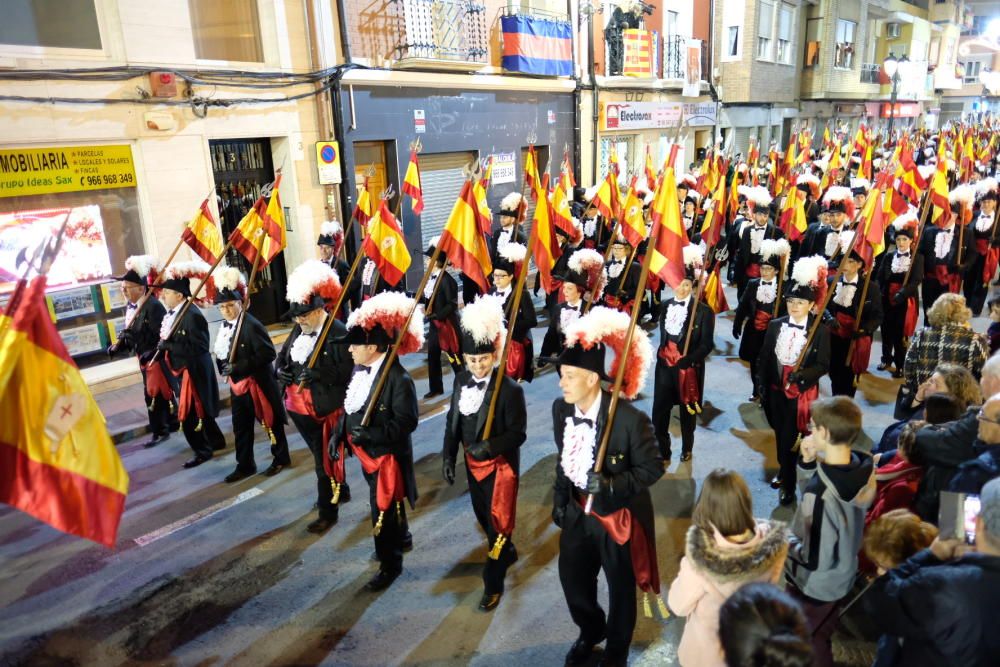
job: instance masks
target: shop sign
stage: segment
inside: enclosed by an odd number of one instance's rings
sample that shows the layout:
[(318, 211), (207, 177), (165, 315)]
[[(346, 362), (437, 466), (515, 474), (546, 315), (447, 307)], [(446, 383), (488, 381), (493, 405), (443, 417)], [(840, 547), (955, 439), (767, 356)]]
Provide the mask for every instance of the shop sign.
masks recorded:
[(604, 130), (634, 130), (671, 128), (677, 126), (683, 109), (684, 123), (688, 126), (710, 126), (716, 124), (716, 106), (714, 102), (693, 103), (673, 102), (608, 102), (603, 105), (604, 109), (602, 116)]
[(417, 134), (426, 133), (426, 127), (425, 110), (421, 109), (414, 109), (414, 132)]
[(702, 102), (698, 103), (684, 103), (684, 121), (686, 126), (695, 127), (714, 126), (716, 123), (716, 115), (717, 107), (715, 102)]
[(316, 147), (318, 175), (320, 185), (339, 184), (341, 181), (341, 169), (339, 145), (337, 141), (330, 141), (328, 142), (317, 142)]
[(136, 188), (136, 179), (130, 145), (109, 145), (104, 146), (79, 146), (0, 150), (0, 197), (11, 197), (117, 188)]
[(503, 184), (516, 182), (517, 178), (515, 152), (501, 153), (491, 154), (492, 165), (490, 175), (490, 180), (491, 184)]
[(881, 116), (884, 118), (890, 118), (890, 116), (897, 118), (917, 117), (920, 113), (920, 103), (897, 103), (893, 105), (886, 103), (881, 107)]

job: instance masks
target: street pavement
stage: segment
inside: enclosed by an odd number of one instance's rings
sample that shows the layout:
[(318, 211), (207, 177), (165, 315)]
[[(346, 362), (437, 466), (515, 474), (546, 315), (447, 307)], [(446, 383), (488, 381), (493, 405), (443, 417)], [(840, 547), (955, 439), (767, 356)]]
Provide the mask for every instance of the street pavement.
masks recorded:
[[(486, 615), (475, 609), (482, 591), (481, 570), (487, 547), (470, 505), (463, 471), (452, 488), (442, 482), (440, 452), (447, 397), (421, 402), (421, 422), (413, 436), (420, 501), (408, 514), (415, 544), (395, 585), (379, 595), (361, 591), (375, 571), (366, 488), (356, 459), (348, 459), (348, 477), (355, 498), (341, 508), (339, 523), (323, 537), (304, 530), (314, 517), (315, 481), (310, 454), (292, 426), (288, 428), (294, 466), (271, 479), (260, 475), (229, 486), (222, 478), (235, 468), (228, 411), (219, 420), (231, 444), (212, 461), (190, 471), (180, 467), (191, 454), (180, 433), (153, 449), (141, 448), (141, 438), (117, 445), (132, 481), (116, 549), (107, 549), (58, 532), (11, 508), (0, 509), (0, 560), (5, 574), (0, 584), (0, 664), (64, 664), (289, 665), (559, 665), (577, 634), (563, 600), (557, 572), (558, 531), (549, 521), (556, 454), (551, 435), (551, 401), (559, 396), (556, 373), (547, 371), (525, 386), (530, 428), (523, 449), (515, 541), (520, 557), (508, 575), (506, 594), (496, 611)], [(677, 571), (699, 481), (715, 467), (739, 471), (751, 485), (757, 516), (790, 520), (792, 508), (780, 508), (768, 482), (776, 468), (773, 439), (760, 408), (746, 401), (750, 391), (748, 366), (737, 359), (730, 314), (717, 318), (715, 353), (708, 364), (705, 408), (699, 423), (693, 461), (682, 464), (675, 460), (652, 490), (663, 596)], [(644, 619), (641, 606), (630, 660), (633, 665), (674, 665), (683, 619)], [(889, 423), (898, 382), (878, 372), (863, 377), (857, 399), (865, 411), (865, 433), (875, 440)], [(840, 664), (869, 665), (872, 644), (843, 634), (835, 644)], [(257, 465), (262, 472), (270, 462), (265, 435), (257, 431)], [(412, 355), (405, 363), (416, 372), (418, 396), (426, 392), (425, 372), (417, 372), (420, 360)], [(649, 412), (652, 402), (652, 374), (637, 405)], [(141, 394), (136, 386), (130, 400), (141, 406)], [(679, 451), (679, 432), (674, 414), (675, 450)], [(878, 362), (879, 344), (875, 342), (872, 367)], [(535, 329), (537, 351), (544, 329)], [(985, 320), (976, 320), (976, 330), (985, 331)]]

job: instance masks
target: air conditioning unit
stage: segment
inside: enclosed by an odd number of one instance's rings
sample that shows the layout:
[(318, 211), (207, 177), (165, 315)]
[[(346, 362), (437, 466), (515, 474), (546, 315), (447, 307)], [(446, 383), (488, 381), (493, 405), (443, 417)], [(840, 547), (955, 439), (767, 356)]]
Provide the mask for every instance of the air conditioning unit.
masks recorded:
[(888, 39), (892, 39), (899, 38), (901, 33), (901, 27), (900, 23), (896, 22), (890, 22), (886, 24), (887, 36)]

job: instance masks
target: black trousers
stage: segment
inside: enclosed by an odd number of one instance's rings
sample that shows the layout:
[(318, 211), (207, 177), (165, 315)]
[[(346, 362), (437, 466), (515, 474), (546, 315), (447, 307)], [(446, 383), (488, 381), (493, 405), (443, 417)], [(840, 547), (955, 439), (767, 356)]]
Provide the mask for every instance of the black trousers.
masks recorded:
[[(628, 543), (619, 546), (594, 517), (585, 515), (576, 502), (570, 501), (560, 537), (559, 576), (572, 619), (580, 629), (581, 637), (594, 643), (607, 636), (606, 655), (613, 657), (627, 657), (636, 621), (636, 584)], [(606, 616), (597, 599), (597, 575), (603, 569), (609, 590), (609, 608)]]
[(940, 295), (948, 291), (947, 287), (933, 278), (925, 278), (921, 285), (921, 296), (924, 314), (924, 318), (925, 326), (927, 323), (927, 312)]
[[(690, 413), (680, 400), (680, 393), (678, 369), (667, 366), (663, 361), (657, 358), (655, 369), (655, 376), (652, 418), (660, 453), (664, 460), (671, 458), (671, 437), (669, 431), (671, 412), (677, 405), (681, 429), (682, 452), (689, 452), (693, 450), (696, 415)], [(699, 382), (704, 382), (704, 372), (701, 368)]]
[(750, 365), (751, 381), (753, 385), (753, 394), (759, 397), (762, 393), (761, 388), (757, 386), (757, 366), (761, 351), (766, 331), (758, 331), (754, 326), (754, 321), (751, 317), (744, 326), (741, 336), (739, 355), (742, 360), (748, 361)]
[[(331, 478), (326, 474), (323, 462), (323, 451), (327, 444), (322, 438), (322, 425), (316, 422), (313, 417), (293, 412), (288, 412), (290, 417), (312, 453), (314, 461), (314, 468), (317, 480), (317, 505), (320, 518), (332, 521), (337, 521), (339, 510), (338, 505), (332, 502), (333, 494)], [(350, 491), (346, 483), (341, 488), (341, 497)]]
[(146, 371), (142, 369), (144, 399), (147, 408), (150, 430), (154, 436), (164, 436), (180, 428), (176, 410), (176, 397), (179, 391), (176, 381), (172, 379), (172, 374), (168, 372), (164, 373), (173, 388), (175, 398), (172, 402), (159, 398), (154, 401), (152, 396), (146, 392)]
[(546, 295), (545, 304), (545, 308), (549, 318), (550, 326), (547, 327), (539, 353), (539, 357), (553, 356), (559, 354), (562, 344), (561, 336), (558, 331), (558, 327), (551, 324), (557, 316), (558, 294), (557, 290)]
[(883, 364), (892, 364), (896, 370), (902, 371), (905, 358), (906, 350), (904, 338), (904, 323), (908, 300), (904, 300), (901, 304), (891, 305), (887, 300), (883, 300), (883, 307), (885, 315), (881, 325), (882, 343), (881, 360)]
[[(403, 553), (403, 537), (406, 533), (404, 513), (402, 506), (405, 500), (399, 503), (399, 510), (394, 502), (383, 515), (381, 528), (378, 535), (374, 535), (374, 540), (376, 555), (380, 563), (380, 569), (387, 572), (396, 573), (402, 571)], [(373, 527), (377, 524), (379, 513), (376, 500), (377, 488), (377, 476), (364, 473), (364, 477), (369, 486), (370, 495), (371, 521)]]
[[(491, 474), (481, 482), (477, 481), (471, 471), (466, 467), (470, 494), (470, 498), (475, 515), (487, 538), (487, 550), (491, 550), (498, 536), (491, 522), (491, 508), (495, 478), (495, 474)], [(517, 560), (517, 553), (509, 535), (501, 551), (499, 559), (493, 560), (487, 556), (483, 571), (484, 590), (486, 594), (500, 594), (504, 592), (504, 582), (507, 569)]]
[[(235, 440), (235, 453), (237, 465), (237, 469), (246, 472), (256, 472), (256, 466), (254, 454), (254, 435), (256, 420), (252, 398), (249, 392), (243, 395), (238, 395), (234, 392), (231, 396), (232, 400), (232, 417)], [(290, 465), (290, 458), (288, 445), (284, 430), (284, 425), (280, 420), (276, 420), (273, 430), (276, 443), (271, 444), (271, 453), (276, 464)]]
[[(442, 367), (441, 363), (442, 351), (440, 344), (438, 328), (431, 322), (427, 338), (427, 350), (429, 391), (437, 393), (444, 393)], [(462, 366), (459, 356), (453, 358), (449, 358), (448, 361), (454, 373), (458, 373)]]
[(765, 414), (770, 425), (775, 434), (777, 459), (779, 464), (779, 474), (782, 484), (782, 488), (789, 492), (794, 493), (796, 488), (796, 468), (797, 454), (793, 450), (799, 435), (797, 420), (797, 399), (790, 399), (786, 397), (782, 388), (772, 387), (767, 392), (764, 402)]
[(831, 380), (832, 394), (854, 397), (857, 389), (854, 385), (854, 372), (847, 362), (847, 357), (851, 342), (851, 338), (844, 338), (837, 335), (830, 335), (830, 364), (829, 375)]
[(986, 255), (976, 252), (976, 258), (972, 265), (966, 273), (963, 285), (963, 292), (968, 306), (972, 311), (974, 316), (981, 316), (989, 290), (988, 282), (983, 282), (983, 277)]
[(201, 430), (196, 430), (199, 420), (196, 411), (192, 409), (182, 424), (183, 433), (189, 445), (197, 457), (212, 458), (213, 452), (225, 448), (225, 439), (215, 419), (207, 415), (201, 419), (202, 425)]

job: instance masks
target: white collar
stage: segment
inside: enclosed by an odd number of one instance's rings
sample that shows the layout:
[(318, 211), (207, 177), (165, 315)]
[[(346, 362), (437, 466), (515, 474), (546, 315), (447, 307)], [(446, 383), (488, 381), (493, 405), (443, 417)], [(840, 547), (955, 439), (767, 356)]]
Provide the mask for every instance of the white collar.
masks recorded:
[(581, 308), (582, 304), (582, 299), (581, 299), (574, 303), (568, 301), (564, 302), (567, 306), (574, 309), (578, 309)]
[(688, 305), (691, 298), (691, 297), (690, 293), (686, 298), (682, 299), (678, 299), (674, 295), (673, 299), (676, 303), (680, 305), (686, 306)]
[(386, 358), (387, 354), (382, 352), (376, 361), (368, 365), (368, 367), (373, 375), (377, 375), (381, 368)]
[(582, 419), (589, 419), (596, 425), (601, 403), (603, 397), (601, 393), (598, 393), (598, 395), (589, 409), (584, 413), (579, 407), (575, 405), (575, 417)]
[(808, 322), (808, 315), (800, 321), (797, 320), (790, 315), (789, 316), (789, 323), (794, 325), (799, 326), (805, 327)]

